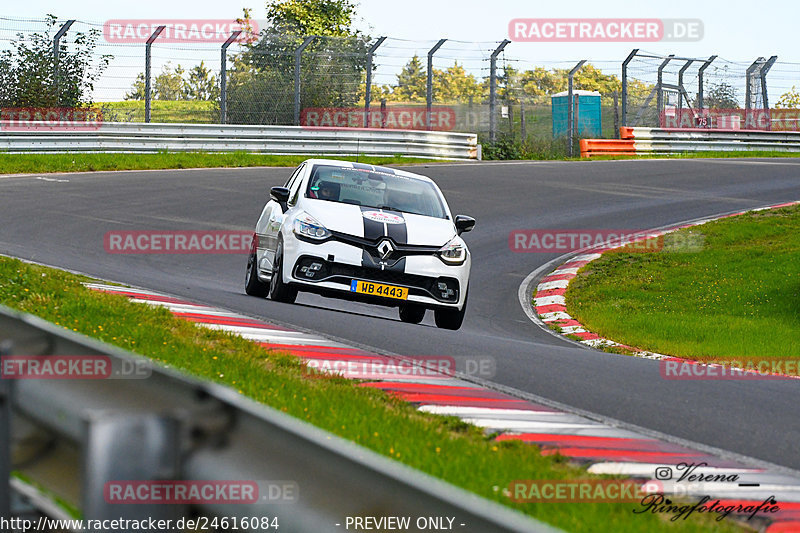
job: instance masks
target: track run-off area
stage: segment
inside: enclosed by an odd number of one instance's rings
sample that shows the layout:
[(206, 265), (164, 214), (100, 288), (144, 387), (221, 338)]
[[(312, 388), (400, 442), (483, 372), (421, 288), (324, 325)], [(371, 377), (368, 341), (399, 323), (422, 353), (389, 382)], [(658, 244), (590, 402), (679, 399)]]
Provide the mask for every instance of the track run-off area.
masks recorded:
[(246, 296), (243, 289), (246, 254), (107, 254), (103, 236), (110, 231), (252, 230), (272, 186), (284, 184), (292, 168), (254, 168), (115, 172), (0, 177), (0, 253), (171, 294), (320, 335), (376, 352), (411, 356), (494, 357), (497, 372), (486, 384), (524, 398), (556, 403), (616, 425), (630, 426), (800, 471), (800, 416), (800, 382), (759, 380), (682, 381), (662, 379), (657, 361), (599, 352), (556, 337), (532, 323), (517, 300), (520, 284), (532, 273), (561, 254), (518, 253), (509, 248), (509, 233), (521, 229), (608, 229), (636, 231), (800, 198), (800, 160), (708, 159), (571, 162), (509, 162), (418, 165), (406, 169), (432, 177), (442, 189), (454, 214), (466, 214), (477, 218), (476, 230), (464, 235), (473, 256), (468, 315), (460, 331), (436, 329), (430, 312), (420, 326), (399, 322), (396, 309), (335, 300), (302, 293), (294, 306)]

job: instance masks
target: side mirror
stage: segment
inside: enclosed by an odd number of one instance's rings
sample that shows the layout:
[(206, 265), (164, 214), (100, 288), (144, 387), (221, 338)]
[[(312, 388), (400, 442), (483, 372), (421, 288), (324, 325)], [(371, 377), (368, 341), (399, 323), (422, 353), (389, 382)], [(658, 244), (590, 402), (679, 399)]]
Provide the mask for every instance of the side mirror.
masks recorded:
[(475, 219), (471, 217), (463, 215), (457, 215), (455, 218), (455, 225), (457, 232), (459, 235), (463, 233), (471, 231), (474, 227), (476, 223)]
[(276, 186), (271, 188), (270, 193), (270, 199), (278, 203), (282, 207), (282, 212), (286, 212), (288, 208), (287, 204), (289, 199), (290, 192), (288, 188)]

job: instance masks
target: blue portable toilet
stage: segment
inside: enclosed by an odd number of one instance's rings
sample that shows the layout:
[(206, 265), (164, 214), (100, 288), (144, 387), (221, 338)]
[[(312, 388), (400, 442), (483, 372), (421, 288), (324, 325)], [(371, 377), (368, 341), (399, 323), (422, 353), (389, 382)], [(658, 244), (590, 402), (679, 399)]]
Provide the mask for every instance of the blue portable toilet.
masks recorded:
[[(573, 97), (576, 101), (575, 111), (577, 116), (575, 133), (575, 137), (601, 137), (602, 133), (601, 120), (601, 95), (598, 91), (573, 90)], [(568, 91), (563, 91), (551, 96), (552, 113), (552, 129), (554, 138), (568, 136), (568, 102), (569, 98)]]

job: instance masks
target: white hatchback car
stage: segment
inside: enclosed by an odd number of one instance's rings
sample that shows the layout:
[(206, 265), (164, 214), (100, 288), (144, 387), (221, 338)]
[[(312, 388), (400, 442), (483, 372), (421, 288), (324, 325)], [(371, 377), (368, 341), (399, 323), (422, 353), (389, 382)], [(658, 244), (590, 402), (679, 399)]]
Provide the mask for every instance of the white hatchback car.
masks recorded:
[(257, 223), (247, 266), (245, 289), (247, 294), (293, 303), (299, 291), (313, 292), (324, 296), (398, 307), (403, 322), (420, 323), (427, 309), (433, 310), (437, 327), (456, 330), (461, 327), (466, 310), (471, 256), (460, 234), (473, 230), (475, 219), (461, 215), (453, 217), (439, 188), (427, 177), (395, 169), (335, 160), (311, 159), (301, 164), (283, 187), (274, 187)]

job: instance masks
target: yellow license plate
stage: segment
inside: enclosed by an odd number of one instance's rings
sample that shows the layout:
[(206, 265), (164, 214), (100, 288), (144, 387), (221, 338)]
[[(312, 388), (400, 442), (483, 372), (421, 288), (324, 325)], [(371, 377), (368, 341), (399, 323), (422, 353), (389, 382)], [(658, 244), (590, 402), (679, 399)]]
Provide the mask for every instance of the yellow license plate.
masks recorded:
[(405, 300), (408, 295), (408, 290), (407, 288), (358, 280), (352, 280), (350, 290), (357, 293), (372, 295)]

